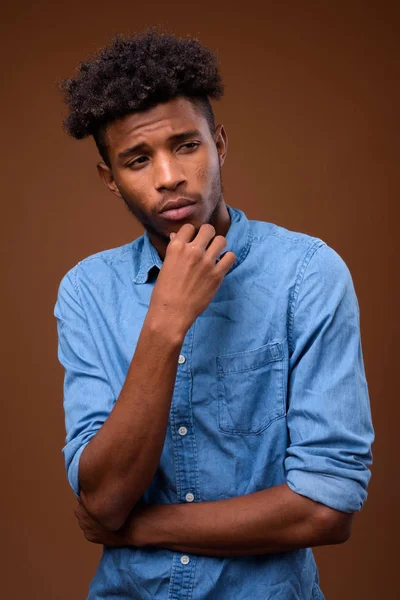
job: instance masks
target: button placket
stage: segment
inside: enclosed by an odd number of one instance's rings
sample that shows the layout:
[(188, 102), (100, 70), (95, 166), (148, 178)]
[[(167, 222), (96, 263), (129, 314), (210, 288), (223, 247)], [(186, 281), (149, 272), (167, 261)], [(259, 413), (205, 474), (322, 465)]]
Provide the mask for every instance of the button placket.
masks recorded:
[[(171, 421), (172, 438), (174, 447), (174, 459), (178, 502), (193, 502), (199, 493), (197, 488), (198, 482), (198, 465), (196, 443), (195, 439), (191, 396), (192, 390), (192, 376), (191, 361), (195, 323), (186, 334), (185, 340), (178, 358), (177, 374), (170, 415)], [(186, 595), (191, 588), (195, 570), (196, 558), (183, 554), (177, 553), (174, 557), (175, 568), (170, 583), (170, 598), (176, 600), (183, 597), (190, 598)]]

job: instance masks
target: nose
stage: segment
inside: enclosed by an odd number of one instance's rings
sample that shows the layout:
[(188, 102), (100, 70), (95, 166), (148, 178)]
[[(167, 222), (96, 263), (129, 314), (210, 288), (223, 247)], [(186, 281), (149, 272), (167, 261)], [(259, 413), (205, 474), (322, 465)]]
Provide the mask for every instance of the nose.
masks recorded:
[(170, 155), (163, 155), (165, 156), (160, 156), (153, 162), (154, 174), (154, 183), (155, 189), (160, 190), (166, 189), (170, 190), (174, 190), (182, 183), (186, 181), (185, 175), (182, 170), (182, 166), (177, 159)]

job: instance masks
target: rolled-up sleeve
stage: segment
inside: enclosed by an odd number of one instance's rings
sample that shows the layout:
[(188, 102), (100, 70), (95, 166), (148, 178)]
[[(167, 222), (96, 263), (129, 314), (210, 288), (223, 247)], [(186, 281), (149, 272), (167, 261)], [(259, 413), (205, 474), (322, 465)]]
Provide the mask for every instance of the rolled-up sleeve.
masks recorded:
[(107, 418), (113, 407), (115, 402), (107, 377), (96, 347), (83, 309), (79, 299), (79, 293), (76, 281), (76, 271), (79, 265), (64, 276), (59, 287), (57, 300), (54, 309), (54, 314), (57, 319), (58, 343), (58, 357), (65, 370), (64, 383), (64, 405), (66, 434), (65, 445), (62, 451), (64, 458), (68, 480), (76, 496), (79, 497), (80, 488), (79, 483), (79, 461), (83, 450), (100, 428)]
[(371, 448), (374, 437), (367, 383), (364, 368), (360, 335), (359, 309), (351, 275), (344, 261), (335, 251), (322, 242), (306, 259), (295, 287), (289, 321), (289, 343), (290, 351), (288, 405), (288, 428), (290, 440), (285, 460), (285, 466), (288, 486), (295, 492), (335, 509), (349, 513), (360, 510), (367, 497), (367, 488), (371, 475), (368, 465), (372, 464), (372, 453)]

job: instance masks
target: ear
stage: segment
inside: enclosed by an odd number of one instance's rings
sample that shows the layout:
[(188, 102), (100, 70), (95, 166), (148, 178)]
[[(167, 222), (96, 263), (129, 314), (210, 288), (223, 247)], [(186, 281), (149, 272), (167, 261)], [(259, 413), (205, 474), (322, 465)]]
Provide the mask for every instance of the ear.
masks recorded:
[(224, 127), (222, 124), (216, 126), (215, 131), (215, 141), (221, 168), (224, 163), (226, 157), (228, 144), (228, 140), (226, 132)]
[(100, 161), (97, 165), (97, 168), (99, 176), (104, 185), (114, 194), (118, 197), (122, 198), (119, 188), (118, 184), (115, 182), (113, 174), (111, 168), (106, 165), (104, 161)]

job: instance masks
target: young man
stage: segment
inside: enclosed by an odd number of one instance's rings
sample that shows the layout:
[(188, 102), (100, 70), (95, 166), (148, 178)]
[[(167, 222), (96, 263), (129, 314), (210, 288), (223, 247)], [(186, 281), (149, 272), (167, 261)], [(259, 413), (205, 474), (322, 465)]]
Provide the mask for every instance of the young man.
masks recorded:
[(59, 336), (59, 358), (65, 369), (64, 400), (67, 436), (63, 451), (69, 481), (79, 500), (75, 514), (88, 540), (105, 545), (101, 560), (87, 598), (207, 600), (323, 599), (312, 546), (343, 543), (350, 537), (353, 514), (363, 506), (370, 477), (371, 445), (374, 437), (360, 341), (359, 310), (351, 276), (343, 260), (322, 240), (261, 221), (249, 221), (241, 210), (225, 205), (220, 176), (227, 150), (227, 136), (223, 125), (215, 126), (210, 100), (219, 98), (224, 92), (215, 56), (193, 39), (181, 39), (151, 30), (128, 39), (118, 37), (62, 85), (70, 111), (65, 127), (74, 138), (93, 135), (102, 158), (97, 170), (104, 184), (124, 202), (146, 231), (143, 236), (121, 247), (101, 252), (81, 261), (62, 278), (55, 310)]

